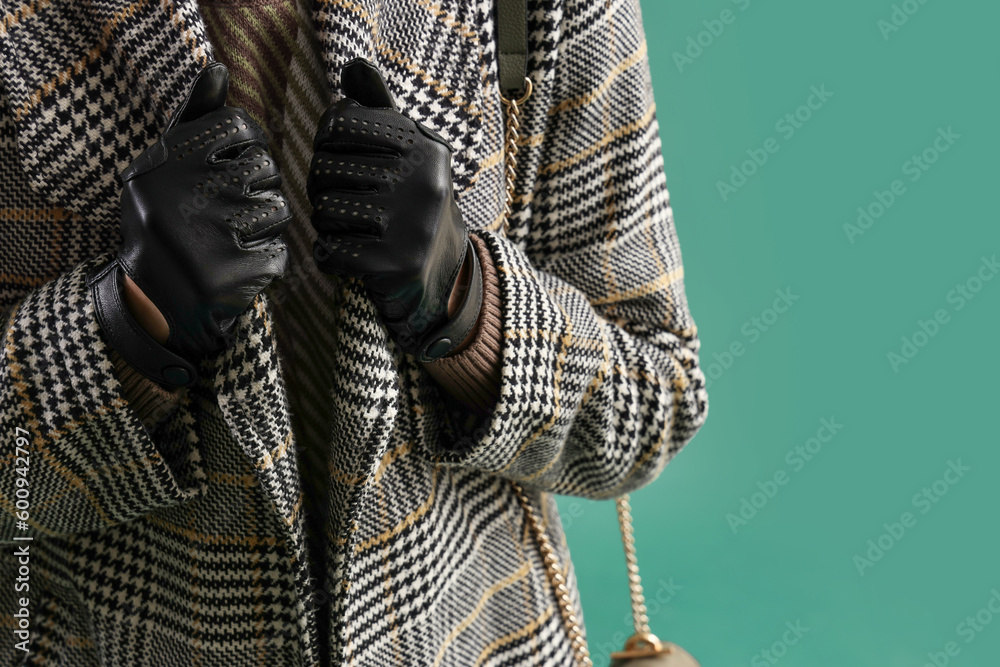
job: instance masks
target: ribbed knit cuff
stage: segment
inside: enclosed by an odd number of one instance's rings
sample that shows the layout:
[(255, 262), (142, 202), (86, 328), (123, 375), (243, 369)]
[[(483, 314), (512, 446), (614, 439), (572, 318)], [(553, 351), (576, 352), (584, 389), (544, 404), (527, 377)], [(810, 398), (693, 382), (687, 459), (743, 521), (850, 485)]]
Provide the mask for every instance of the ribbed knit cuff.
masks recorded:
[(125, 361), (116, 350), (111, 349), (109, 356), (114, 366), (119, 381), (122, 386), (122, 393), (147, 430), (151, 430), (177, 407), (184, 389), (180, 388), (170, 391), (142, 375)]
[(501, 382), (502, 352), (502, 327), (499, 282), (493, 259), (484, 241), (474, 234), (469, 234), (480, 261), (483, 286), (483, 301), (479, 318), (470, 335), (471, 341), (467, 347), (458, 352), (434, 361), (423, 364), (432, 377), (450, 394), (471, 410), (481, 416), (490, 415), (498, 400)]

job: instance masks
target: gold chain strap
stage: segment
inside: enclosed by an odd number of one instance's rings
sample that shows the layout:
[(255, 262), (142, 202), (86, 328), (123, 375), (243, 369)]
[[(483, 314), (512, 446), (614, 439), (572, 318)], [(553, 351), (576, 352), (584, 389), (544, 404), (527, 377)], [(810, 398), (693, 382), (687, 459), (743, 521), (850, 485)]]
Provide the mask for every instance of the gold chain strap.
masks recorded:
[(629, 496), (625, 494), (616, 498), (616, 508), (627, 565), (633, 620), (635, 632), (626, 642), (624, 650), (611, 654), (612, 665), (629, 665), (633, 659), (644, 665), (669, 665), (677, 667), (698, 667), (697, 661), (682, 648), (669, 642), (662, 641), (650, 631), (648, 614), (636, 556), (633, 522)]
[(505, 168), (505, 200), (503, 212), (503, 226), (504, 234), (509, 236), (509, 219), (511, 215), (515, 186), (516, 169), (517, 163), (516, 157), (518, 149), (517, 142), (520, 135), (519, 131), (520, 127), (519, 121), (520, 105), (524, 104), (532, 93), (533, 88), (530, 78), (525, 78), (525, 92), (522, 97), (516, 100), (509, 100), (501, 95), (501, 101), (506, 109), (504, 156)]
[(628, 494), (616, 498), (616, 505), (618, 518), (627, 565), (630, 593), (634, 627), (637, 634), (650, 634), (648, 615), (636, 555), (633, 524)]
[[(636, 557), (633, 522), (628, 494), (616, 498), (617, 513), (627, 564), (631, 602), (635, 634), (629, 638), (624, 651), (610, 654), (612, 658), (639, 658), (655, 656), (672, 656), (679, 661), (670, 663), (682, 667), (686, 665), (697, 667), (698, 663), (679, 647), (668, 642), (663, 642), (650, 631), (647, 609)], [(566, 575), (544, 526), (520, 485), (512, 481), (512, 486), (527, 517), (531, 529), (538, 544), (550, 585), (556, 593), (565, 628), (570, 638), (579, 667), (593, 667), (593, 663), (567, 583)]]
[(565, 573), (543, 524), (531, 505), (522, 487), (515, 482), (511, 483), (524, 510), (532, 531), (539, 546), (550, 584), (556, 593), (565, 627), (576, 655), (578, 664), (582, 667), (592, 667), (593, 664), (574, 604), (568, 588)]

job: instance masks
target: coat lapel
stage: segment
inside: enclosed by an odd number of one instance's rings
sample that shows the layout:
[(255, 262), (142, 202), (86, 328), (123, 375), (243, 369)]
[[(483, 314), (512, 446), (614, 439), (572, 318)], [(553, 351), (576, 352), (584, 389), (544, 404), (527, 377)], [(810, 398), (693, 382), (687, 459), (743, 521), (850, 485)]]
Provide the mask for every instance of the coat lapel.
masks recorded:
[(202, 369), (211, 380), (213, 393), (233, 437), (250, 461), (255, 474), (285, 528), (298, 560), (303, 554), (302, 486), (299, 479), (297, 455), (289, 418), (286, 395), (279, 371), (278, 354), (270, 317), (263, 297), (258, 296), (249, 310), (238, 319), (236, 344), (210, 363), (203, 364)]
[(334, 416), (329, 452), (331, 533), (342, 548), (350, 543), (352, 533), (356, 530), (355, 515), (365, 498), (388, 446), (391, 433), (396, 420), (399, 397), (398, 375), (385, 329), (381, 326), (373, 304), (358, 281), (352, 280), (344, 283), (342, 305), (335, 332), (337, 349), (330, 396), (330, 408)]
[[(453, 169), (459, 201), (469, 228), (480, 228), (496, 222), (489, 213), (498, 209), (501, 128), (497, 123), (499, 102), (485, 100), (483, 81), (491, 56), (484, 46), (483, 32), (491, 31), (490, 0), (444, 3), (425, 6), (410, 2), (363, 0), (315, 0), (314, 13), (328, 83), (336, 98), (342, 95), (339, 73), (342, 65), (356, 57), (368, 58), (381, 69), (402, 112), (441, 133), (455, 147)], [(330, 511), (332, 546), (327, 572), (331, 603), (331, 645), (344, 646), (347, 602), (352, 590), (351, 573), (360, 526), (371, 520), (370, 500), (380, 466), (393, 457), (388, 448), (394, 431), (404, 441), (420, 437), (413, 423), (418, 414), (399, 411), (413, 402), (400, 395), (401, 353), (388, 337), (371, 302), (358, 282), (345, 283), (343, 304), (337, 323), (337, 357), (331, 394), (334, 423), (330, 451)]]

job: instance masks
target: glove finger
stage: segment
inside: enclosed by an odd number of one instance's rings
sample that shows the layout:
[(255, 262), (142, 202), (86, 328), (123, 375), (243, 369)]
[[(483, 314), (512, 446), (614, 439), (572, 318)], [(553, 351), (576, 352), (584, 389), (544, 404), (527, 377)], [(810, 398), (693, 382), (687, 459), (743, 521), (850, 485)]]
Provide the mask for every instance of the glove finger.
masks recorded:
[(380, 236), (387, 227), (388, 216), (382, 202), (373, 196), (329, 192), (316, 197), (311, 223), (319, 233), (353, 232), (372, 236)]
[(314, 259), (324, 272), (345, 276), (352, 276), (362, 278), (378, 270), (377, 266), (383, 262), (377, 262), (372, 266), (373, 255), (380, 254), (380, 240), (368, 237), (346, 233), (333, 234), (320, 234), (314, 245)]
[[(211, 189), (205, 192), (222, 194), (222, 198), (229, 206), (236, 207), (246, 206), (251, 209), (257, 209), (278, 195), (282, 180), (275, 160), (262, 148), (253, 144), (243, 146), (242, 152), (233, 159), (224, 161), (214, 166), (213, 174), (207, 181)], [(237, 213), (247, 213), (248, 211), (237, 211)]]
[(310, 168), (307, 190), (311, 197), (331, 191), (352, 192), (372, 192), (391, 191), (398, 182), (400, 169), (397, 162), (388, 158), (362, 157), (355, 155), (340, 155), (318, 151), (313, 157)]
[(240, 146), (253, 142), (266, 146), (266, 138), (261, 128), (249, 118), (244, 110), (233, 107), (222, 107), (204, 115), (196, 120), (178, 125), (163, 136), (171, 155), (177, 154), (181, 160), (193, 153), (203, 154), (210, 164), (226, 159), (230, 159), (241, 150)]
[(321, 117), (318, 123), (314, 139), (313, 150), (317, 150), (325, 143), (334, 139), (333, 134), (338, 117), (342, 116), (346, 112), (351, 108), (361, 106), (354, 100), (346, 97), (340, 99), (326, 110)]
[(292, 216), (290, 207), (282, 194), (279, 190), (266, 190), (247, 202), (247, 207), (233, 215), (231, 224), (236, 228), (241, 240), (245, 245), (249, 245), (280, 236), (291, 222)]
[(214, 128), (223, 128), (227, 130), (227, 137), (213, 146), (208, 158), (209, 164), (217, 164), (236, 159), (245, 153), (247, 146), (255, 146), (263, 149), (267, 149), (267, 136), (265, 132), (242, 108), (230, 107), (225, 107), (218, 118), (209, 117), (209, 121), (216, 121)]
[(374, 64), (364, 58), (359, 57), (351, 60), (342, 67), (341, 74), (341, 86), (347, 97), (354, 99), (366, 107), (387, 107), (395, 110), (396, 106), (393, 97), (381, 72)]
[(279, 236), (271, 239), (268, 243), (257, 246), (252, 250), (256, 273), (259, 281), (253, 287), (255, 295), (264, 289), (274, 280), (283, 278), (290, 260), (287, 245), (284, 239)]
[[(251, 144), (246, 147), (235, 159), (222, 163), (232, 182), (243, 182), (246, 194), (254, 194), (266, 190), (271, 190), (280, 188), (282, 182), (280, 171), (274, 158), (263, 148)], [(235, 181), (231, 179), (239, 179)]]
[(417, 124), (400, 113), (388, 108), (371, 108), (360, 106), (352, 98), (337, 103), (324, 114), (315, 141), (314, 149), (359, 154), (384, 155), (405, 153), (417, 137)]

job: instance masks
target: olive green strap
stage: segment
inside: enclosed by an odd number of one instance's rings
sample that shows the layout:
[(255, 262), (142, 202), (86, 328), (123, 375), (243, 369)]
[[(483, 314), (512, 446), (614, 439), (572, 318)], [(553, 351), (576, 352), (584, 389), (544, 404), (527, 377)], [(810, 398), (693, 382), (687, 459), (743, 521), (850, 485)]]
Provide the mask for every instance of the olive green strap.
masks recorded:
[(523, 89), (527, 71), (527, 15), (526, 0), (496, 0), (498, 63), (499, 87), (506, 98), (515, 99)]

